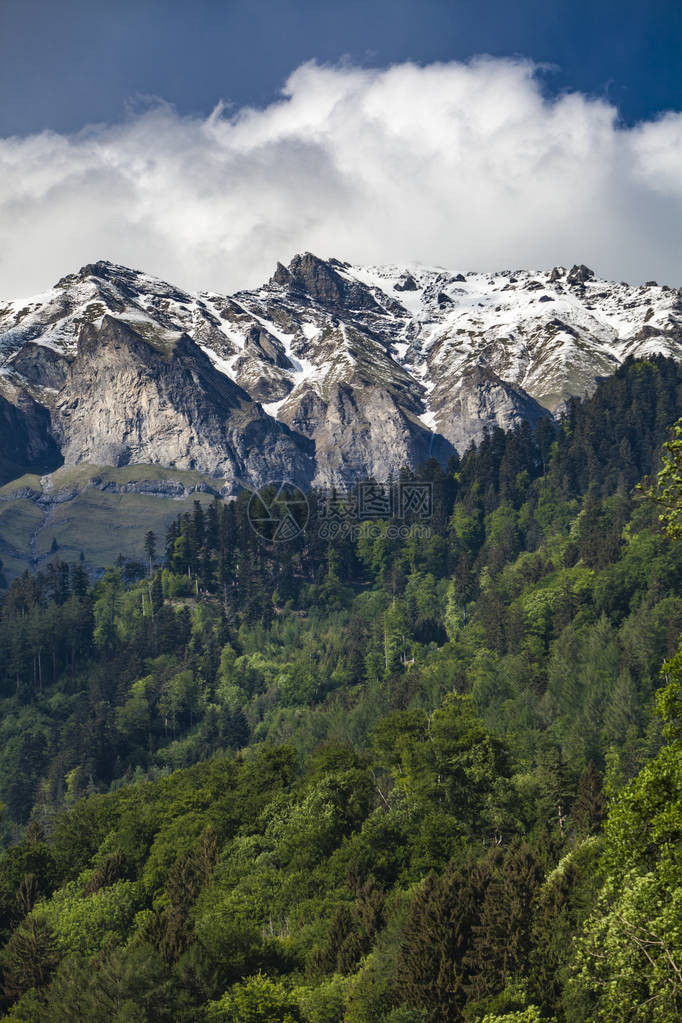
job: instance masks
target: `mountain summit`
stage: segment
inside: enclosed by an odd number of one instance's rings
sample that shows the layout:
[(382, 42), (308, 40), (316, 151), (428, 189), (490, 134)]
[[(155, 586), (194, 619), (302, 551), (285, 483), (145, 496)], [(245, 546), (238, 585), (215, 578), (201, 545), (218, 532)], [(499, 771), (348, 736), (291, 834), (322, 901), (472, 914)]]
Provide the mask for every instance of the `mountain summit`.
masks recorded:
[(547, 271), (455, 272), (420, 266), (357, 266), (304, 252), (277, 270), (262, 287), (228, 296), (210, 292), (190, 293), (141, 272), (103, 261), (85, 266), (42, 295), (0, 306), (0, 416), (4, 424), (0, 473), (5, 480), (28, 470), (48, 471), (57, 465), (153, 463), (204, 472), (237, 487), (285, 477), (302, 484), (345, 485), (361, 474), (384, 478), (431, 456), (443, 461), (496, 425), (503, 428), (561, 411), (567, 398), (584, 395), (628, 357), (645, 357), (656, 352), (682, 359), (682, 292), (651, 282), (639, 287), (602, 281), (585, 265)]

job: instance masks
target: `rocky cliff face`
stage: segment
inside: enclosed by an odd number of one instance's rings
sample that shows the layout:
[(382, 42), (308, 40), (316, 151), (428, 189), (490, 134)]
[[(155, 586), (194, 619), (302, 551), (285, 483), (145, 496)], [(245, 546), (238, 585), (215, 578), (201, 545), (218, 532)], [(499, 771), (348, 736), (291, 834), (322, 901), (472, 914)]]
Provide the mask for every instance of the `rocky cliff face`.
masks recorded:
[(271, 280), (258, 289), (229, 296), (207, 293), (191, 294), (139, 272), (102, 262), (86, 266), (37, 298), (0, 306), (0, 418), (4, 424), (0, 476), (5, 479), (29, 467), (47, 471), (60, 462), (118, 465), (144, 462), (199, 470), (236, 487), (284, 477), (304, 484), (342, 485), (365, 473), (380, 479), (433, 456), (443, 461), (494, 426), (506, 427), (560, 411), (569, 396), (586, 394), (625, 358), (661, 352), (679, 359), (682, 352), (682, 299), (680, 291), (653, 283), (638, 287), (601, 281), (585, 266), (539, 272), (455, 273), (424, 267), (355, 267), (306, 253), (277, 268)]
[(216, 369), (201, 348), (185, 334), (166, 339), (162, 346), (143, 339), (129, 324), (106, 314), (100, 325), (86, 324), (80, 332), (76, 354), (52, 408), (53, 429), (67, 465), (85, 462), (97, 465), (160, 464), (180, 469), (194, 469), (248, 485), (284, 476), (304, 485), (310, 481), (312, 444), (272, 419), (232, 381)]
[(27, 472), (50, 472), (62, 463), (59, 448), (52, 435), (49, 413), (21, 388), (12, 385), (12, 381), (0, 378), (0, 485)]

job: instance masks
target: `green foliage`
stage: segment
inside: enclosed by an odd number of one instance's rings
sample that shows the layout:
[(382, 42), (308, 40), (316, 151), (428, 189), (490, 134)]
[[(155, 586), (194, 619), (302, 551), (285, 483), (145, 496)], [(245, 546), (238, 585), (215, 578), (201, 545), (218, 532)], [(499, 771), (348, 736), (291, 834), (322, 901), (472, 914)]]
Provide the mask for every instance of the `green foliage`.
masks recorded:
[(656, 475), (654, 484), (648, 488), (648, 494), (656, 500), (660, 509), (659, 518), (669, 535), (675, 538), (682, 536), (682, 420), (678, 420), (672, 428), (672, 438), (663, 445), (662, 467)]
[(74, 1020), (84, 1023), (100, 1023), (103, 1019), (124, 1023), (146, 1023), (151, 1020), (167, 1023), (192, 1019), (185, 994), (174, 982), (158, 953), (151, 947), (141, 944), (124, 952), (118, 949), (91, 959), (74, 956), (64, 959), (56, 971), (48, 991), (29, 994), (21, 999), (11, 1017), (24, 1020), (28, 1023), (70, 1023)]
[(333, 976), (314, 987), (297, 987), (293, 991), (305, 1023), (343, 1023), (347, 1001), (348, 982), (342, 977), (338, 975)]
[(419, 476), (434, 486), (430, 537), (397, 531), (389, 518), (333, 539), (322, 531), (321, 494), (310, 494), (310, 526), (289, 544), (260, 544), (247, 522), (248, 495), (193, 507), (172, 522), (165, 540), (141, 536), (147, 565), (109, 569), (93, 583), (81, 567), (54, 560), (47, 570), (12, 582), (0, 604), (0, 828), (8, 849), (0, 858), (3, 1006), (15, 1020), (253, 1020), (340, 1023), (667, 1021), (682, 1016), (681, 966), (682, 730), (682, 542), (631, 489), (656, 466), (657, 450), (674, 418), (682, 371), (666, 359), (625, 366), (586, 402), (571, 404), (563, 422), (493, 432), (445, 471), (433, 462)]
[(141, 894), (139, 884), (127, 881), (118, 881), (91, 894), (81, 892), (77, 883), (73, 882), (64, 886), (48, 901), (39, 904), (32, 913), (36, 920), (44, 921), (54, 934), (61, 954), (92, 955), (102, 948), (120, 943), (125, 940), (136, 912), (141, 906)]
[(219, 1001), (210, 1003), (207, 1008), (206, 1018), (209, 1023), (298, 1023), (302, 1021), (297, 1002), (282, 984), (259, 973), (245, 981), (234, 986)]
[(15, 999), (31, 989), (38, 989), (45, 986), (58, 963), (59, 959), (57, 944), (54, 933), (46, 920), (35, 917), (25, 921), (15, 930), (3, 951), (2, 960), (5, 993), (11, 998)]
[(679, 857), (664, 856), (654, 870), (643, 874), (633, 871), (608, 879), (580, 939), (573, 964), (574, 974), (566, 992), (568, 1018), (619, 1021), (626, 1019), (659, 1023), (679, 1018), (682, 1011), (682, 942), (679, 925), (682, 902)]
[(556, 1023), (555, 1018), (550, 1019), (542, 1016), (536, 1006), (530, 1006), (525, 1009), (501, 1015), (493, 1014), (487, 1014), (482, 1018), (481, 1023)]

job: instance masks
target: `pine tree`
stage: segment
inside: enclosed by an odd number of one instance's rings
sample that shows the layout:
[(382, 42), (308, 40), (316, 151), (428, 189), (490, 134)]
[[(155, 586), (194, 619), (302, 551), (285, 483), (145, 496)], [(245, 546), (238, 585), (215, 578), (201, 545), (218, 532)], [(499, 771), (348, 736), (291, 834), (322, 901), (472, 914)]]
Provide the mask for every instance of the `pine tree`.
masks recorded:
[(59, 960), (56, 939), (53, 931), (44, 919), (31, 916), (12, 935), (4, 953), (4, 991), (10, 998), (16, 999), (29, 989), (43, 987), (49, 980)]
[(470, 980), (465, 957), (471, 947), (478, 918), (479, 895), (471, 869), (454, 867), (440, 877), (429, 875), (414, 899), (403, 936), (397, 971), (397, 987), (401, 1004), (426, 1011), (428, 1023), (454, 1023), (462, 1019)]
[(605, 803), (602, 779), (593, 763), (589, 761), (579, 780), (575, 799), (571, 811), (571, 819), (579, 837), (585, 837), (597, 831), (605, 815)]
[(156, 550), (156, 537), (153, 531), (149, 530), (145, 535), (144, 544), (144, 549), (147, 556), (148, 566), (148, 575), (151, 577), (153, 569), (153, 562)]

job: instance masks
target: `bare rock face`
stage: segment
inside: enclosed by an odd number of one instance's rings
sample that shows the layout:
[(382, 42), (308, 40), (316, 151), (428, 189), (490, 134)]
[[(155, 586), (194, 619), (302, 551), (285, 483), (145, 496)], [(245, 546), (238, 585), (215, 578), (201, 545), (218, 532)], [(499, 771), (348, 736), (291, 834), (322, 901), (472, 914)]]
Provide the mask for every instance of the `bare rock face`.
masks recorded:
[(184, 333), (165, 349), (152, 346), (126, 324), (106, 315), (99, 328), (89, 324), (81, 333), (77, 352), (54, 410), (54, 431), (67, 465), (83, 462), (117, 466), (133, 463), (156, 463), (180, 469), (193, 469), (248, 485), (257, 485), (268, 476), (291, 479), (305, 486), (311, 478), (310, 444), (270, 418), (238, 386), (214, 368), (206, 354)]
[(325, 262), (309, 252), (294, 257), (288, 268), (278, 265), (272, 281), (285, 287), (289, 293), (315, 303), (327, 309), (367, 309), (376, 310), (380, 308), (369, 289), (363, 287), (354, 281), (350, 281), (338, 272), (337, 267), (343, 269), (347, 265), (334, 260)]
[(569, 272), (566, 279), (569, 284), (584, 284), (594, 278), (594, 272), (589, 268), (583, 264), (578, 265), (574, 265)]
[(242, 353), (234, 363), (234, 379), (247, 393), (255, 401), (276, 401), (287, 396), (293, 388), (286, 371), (294, 371), (294, 366), (286, 354), (281, 342), (261, 326), (249, 327), (245, 337)]
[(53, 349), (33, 342), (27, 342), (13, 357), (10, 362), (11, 369), (20, 376), (30, 387), (57, 391), (64, 385), (68, 372), (69, 360)]
[(366, 474), (382, 479), (434, 457), (445, 463), (455, 449), (461, 452), (491, 429), (560, 413), (569, 397), (586, 395), (627, 357), (682, 356), (682, 291), (652, 282), (639, 286), (603, 281), (584, 264), (548, 270), (466, 273), (419, 266), (357, 266), (303, 252), (260, 287), (230, 296), (207, 292), (193, 294), (135, 270), (102, 261), (89, 264), (34, 299), (0, 305), (0, 467), (5, 479), (24, 471), (85, 462), (115, 466), (142, 462), (201, 471), (233, 489), (283, 478), (321, 486), (343, 486)]
[(284, 369), (293, 370), (293, 365), (285, 353), (282, 343), (262, 327), (251, 327), (247, 333), (244, 342), (245, 362), (254, 357), (269, 365)]
[(429, 430), (385, 388), (355, 387), (346, 382), (339, 382), (329, 387), (324, 399), (311, 388), (283, 416), (292, 429), (314, 440), (315, 446), (316, 479), (327, 485), (341, 488), (356, 479), (368, 476), (380, 480), (397, 475), (403, 467), (423, 464), (432, 456), (445, 462), (454, 449), (446, 440)]
[(0, 436), (2, 440), (0, 451), (0, 485), (29, 472), (42, 474), (55, 470), (62, 462), (59, 448), (51, 434), (49, 414), (28, 393), (5, 382), (0, 389)]
[(453, 389), (437, 387), (432, 397), (432, 407), (437, 407), (436, 424), (442, 424), (440, 432), (454, 448), (461, 452), (472, 442), (479, 443), (486, 432), (496, 427), (511, 429), (526, 420), (533, 427), (541, 417), (546, 416), (546, 410), (522, 389), (508, 384), (487, 367), (478, 365), (463, 377)]

